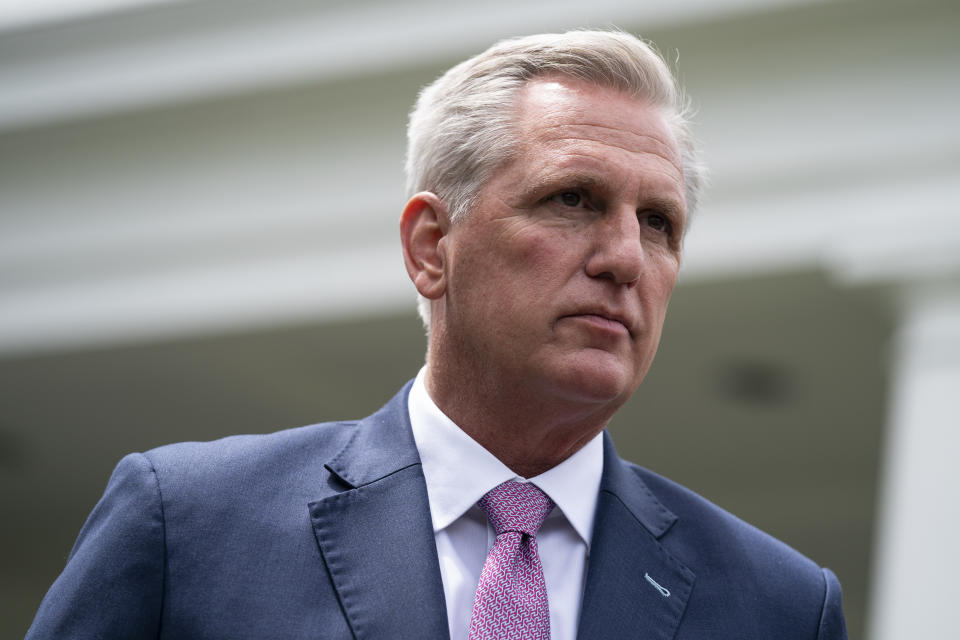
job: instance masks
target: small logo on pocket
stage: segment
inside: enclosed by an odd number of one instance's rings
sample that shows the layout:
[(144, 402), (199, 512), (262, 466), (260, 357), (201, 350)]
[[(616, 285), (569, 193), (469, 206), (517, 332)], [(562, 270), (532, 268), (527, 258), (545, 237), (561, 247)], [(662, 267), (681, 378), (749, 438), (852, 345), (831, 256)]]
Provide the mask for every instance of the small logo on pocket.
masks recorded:
[(654, 580), (648, 573), (645, 573), (644, 576), (647, 581), (654, 587), (655, 587), (662, 596), (667, 597), (671, 596), (671, 592), (667, 589)]

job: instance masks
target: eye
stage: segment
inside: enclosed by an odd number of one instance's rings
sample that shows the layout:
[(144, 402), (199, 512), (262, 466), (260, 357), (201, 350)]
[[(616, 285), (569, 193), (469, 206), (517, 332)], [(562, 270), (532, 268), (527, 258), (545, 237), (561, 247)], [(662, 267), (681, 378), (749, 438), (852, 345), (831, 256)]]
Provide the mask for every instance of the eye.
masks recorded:
[(550, 199), (558, 203), (568, 207), (579, 207), (585, 204), (585, 198), (580, 192), (574, 191), (564, 191), (553, 195)]
[(642, 220), (651, 228), (657, 231), (668, 232), (671, 230), (671, 223), (668, 217), (663, 214), (655, 212), (648, 212), (642, 215)]

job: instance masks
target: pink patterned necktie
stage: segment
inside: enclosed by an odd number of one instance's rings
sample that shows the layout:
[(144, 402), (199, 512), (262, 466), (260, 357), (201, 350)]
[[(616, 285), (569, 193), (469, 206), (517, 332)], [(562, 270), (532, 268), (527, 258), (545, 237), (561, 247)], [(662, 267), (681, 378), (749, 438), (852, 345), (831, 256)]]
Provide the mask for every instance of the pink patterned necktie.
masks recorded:
[(469, 640), (550, 640), (550, 626), (548, 602), (542, 567), (538, 554), (535, 536), (555, 504), (534, 485), (511, 480), (492, 489), (477, 504), (486, 514), (496, 533), (496, 538), (483, 567), (476, 592), (469, 630)]

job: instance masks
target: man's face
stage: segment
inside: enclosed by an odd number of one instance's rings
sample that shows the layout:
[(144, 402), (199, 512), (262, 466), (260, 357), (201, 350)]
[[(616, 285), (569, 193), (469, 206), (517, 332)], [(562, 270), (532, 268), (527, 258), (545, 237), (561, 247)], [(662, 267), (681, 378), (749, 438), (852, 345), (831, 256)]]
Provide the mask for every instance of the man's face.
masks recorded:
[(445, 298), (440, 300), (444, 339), (459, 362), (458, 368), (499, 382), (506, 389), (551, 394), (559, 400), (620, 406), (639, 385), (652, 362), (679, 267), (686, 211), (680, 153), (668, 126), (657, 110), (620, 92), (569, 79), (550, 77), (529, 82), (519, 93), (517, 108), (518, 153), (496, 171), (480, 192), (475, 207), (451, 227), (443, 245), (447, 268)]

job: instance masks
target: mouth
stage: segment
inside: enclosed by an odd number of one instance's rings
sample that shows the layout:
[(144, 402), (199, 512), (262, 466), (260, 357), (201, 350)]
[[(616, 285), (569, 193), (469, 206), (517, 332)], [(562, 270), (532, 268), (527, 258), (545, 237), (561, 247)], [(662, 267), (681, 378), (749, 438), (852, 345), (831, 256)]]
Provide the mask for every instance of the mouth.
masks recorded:
[(624, 332), (632, 337), (634, 333), (632, 329), (632, 325), (628, 318), (621, 314), (603, 309), (585, 309), (561, 317), (565, 318), (578, 319), (588, 323), (595, 327), (609, 331), (618, 332)]

